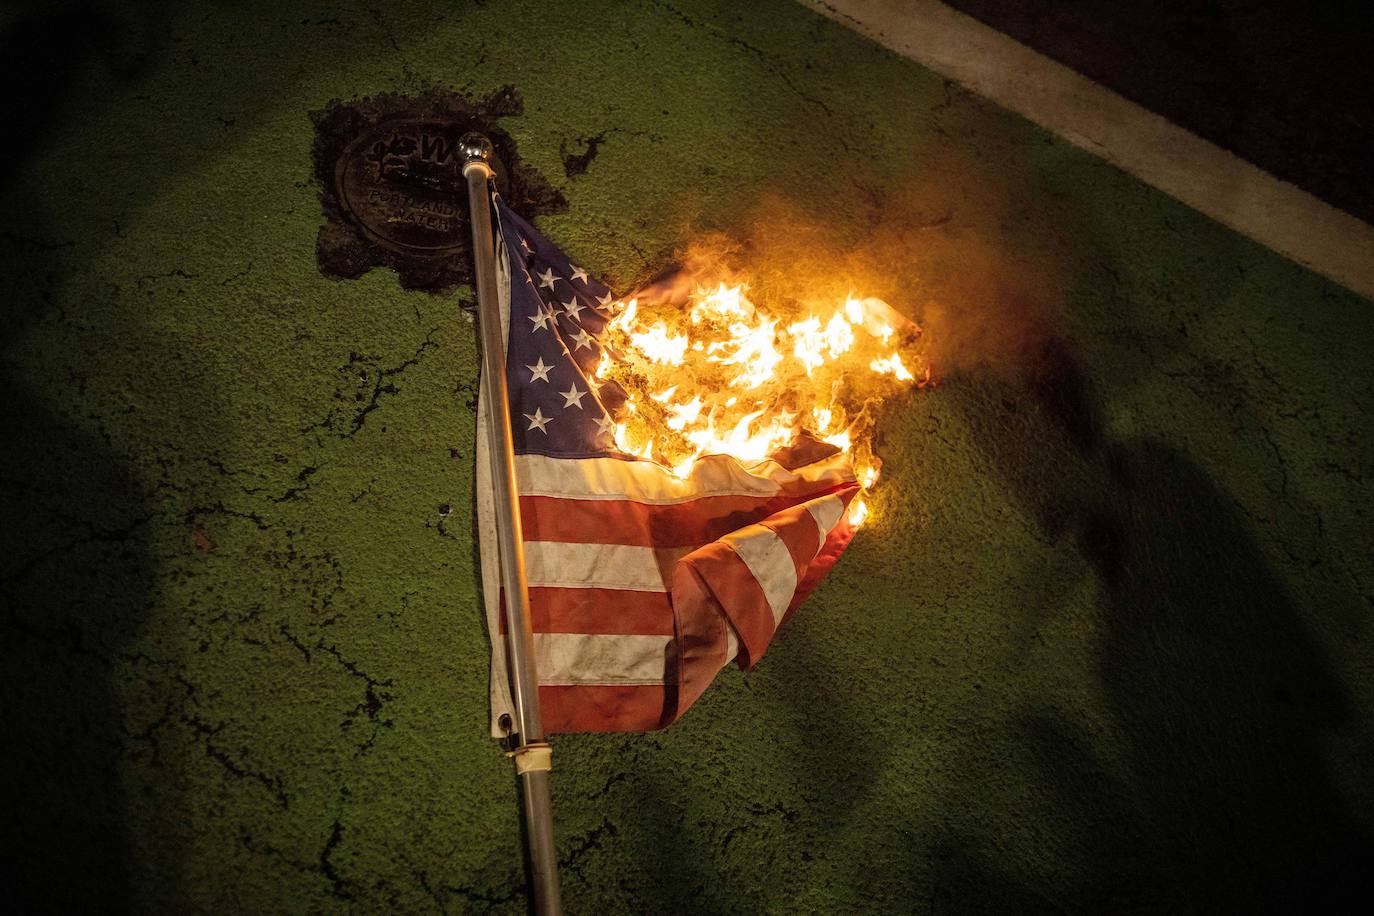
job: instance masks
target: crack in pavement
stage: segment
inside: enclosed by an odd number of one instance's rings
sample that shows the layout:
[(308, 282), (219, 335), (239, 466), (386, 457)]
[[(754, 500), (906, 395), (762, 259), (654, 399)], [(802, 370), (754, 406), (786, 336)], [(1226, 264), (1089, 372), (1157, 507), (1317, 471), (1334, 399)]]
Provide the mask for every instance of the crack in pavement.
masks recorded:
[(289, 808), (289, 801), (281, 777), (274, 777), (236, 761), (225, 751), (215, 745), (212, 739), (223, 731), (228, 723), (222, 722), (214, 726), (197, 715), (183, 712), (180, 717), (181, 721), (186, 724), (203, 737), (206, 754), (220, 764), (227, 771), (238, 778), (247, 778), (260, 783), (271, 793), (279, 806), (284, 810)]
[(603, 819), (601, 823), (574, 841), (572, 848), (558, 859), (558, 867), (563, 870), (570, 871), (581, 877), (581, 862), (590, 851), (603, 849), (603, 838), (618, 836), (618, 831), (610, 819)]
[(345, 829), (337, 815), (331, 826), (330, 834), (319, 856), (319, 870), (329, 881), (331, 894), (339, 899), (350, 900), (355, 898), (355, 894), (348, 888), (348, 884), (339, 873), (331, 860), (331, 856), (342, 842)]
[(393, 724), (392, 720), (379, 720), (379, 714), (385, 702), (391, 699), (391, 695), (379, 689), (394, 687), (394, 680), (390, 678), (383, 679), (375, 678), (360, 669), (356, 663), (344, 657), (336, 646), (325, 644), (322, 639), (316, 644), (317, 649), (333, 656), (349, 674), (365, 682), (364, 700), (352, 710), (353, 714), (366, 713), (368, 719), (386, 726)]
[[(323, 419), (301, 429), (302, 434), (321, 430), (333, 433), (341, 438), (350, 438), (364, 427), (368, 415), (380, 407), (383, 396), (398, 393), (400, 389), (390, 381), (418, 363), (426, 351), (439, 345), (433, 339), (440, 328), (436, 326), (429, 331), (412, 356), (393, 367), (379, 368), (375, 362), (376, 358), (354, 352), (350, 353), (347, 363), (337, 368), (340, 373), (359, 372), (358, 379), (362, 382), (372, 381), (372, 388), (365, 404), (354, 411), (346, 431), (338, 432), (335, 427), (336, 417), (345, 411), (340, 408), (333, 408)], [(334, 398), (341, 401), (345, 399), (342, 390), (336, 389)], [(361, 392), (354, 395), (354, 402), (361, 402), (365, 396)], [(363, 369), (356, 369), (362, 363)]]
[(667, 11), (691, 28), (703, 31), (754, 56), (768, 72), (781, 80), (796, 95), (803, 100), (820, 108), (828, 116), (833, 115), (833, 111), (824, 101), (803, 91), (787, 73), (769, 59), (767, 54), (762, 49), (709, 24), (704, 24), (690, 17), (675, 7), (661, 0), (651, 0), (652, 4)]

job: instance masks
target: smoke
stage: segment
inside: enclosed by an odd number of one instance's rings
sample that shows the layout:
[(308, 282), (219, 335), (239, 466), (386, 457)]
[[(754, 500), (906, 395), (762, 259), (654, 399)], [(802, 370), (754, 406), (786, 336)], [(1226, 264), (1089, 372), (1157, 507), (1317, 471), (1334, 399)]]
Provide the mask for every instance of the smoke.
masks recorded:
[(969, 374), (1017, 377), (1057, 390), (1062, 367), (1056, 239), (1035, 239), (1021, 227), (1043, 206), (1023, 165), (947, 156), (926, 162), (918, 177), (901, 183), (845, 174), (813, 188), (768, 192), (735, 224), (713, 231), (685, 226), (673, 267), (614, 305), (606, 352), (592, 377), (613, 419), (615, 444), (623, 451), (660, 461), (684, 474), (702, 454), (728, 454), (745, 460), (766, 457), (805, 434), (849, 453), (865, 490), (877, 480), (881, 462), (871, 449), (878, 412), (893, 394)]
[(895, 186), (842, 178), (834, 191), (823, 181), (803, 196), (794, 191), (768, 193), (728, 231), (698, 232), (675, 254), (680, 271), (651, 285), (652, 294), (685, 302), (693, 286), (705, 279), (748, 284), (752, 298), (778, 315), (801, 315), (817, 303), (843, 301), (849, 295), (880, 298), (922, 329), (916, 351), (928, 362), (935, 379), (971, 372), (1032, 377), (1051, 370), (1055, 342), (1061, 333), (1062, 280), (1057, 257), (1047, 253), (1051, 245), (1029, 248), (1011, 229), (1026, 218), (1040, 192), (1024, 166), (1004, 158), (977, 162), (947, 152), (925, 162), (916, 177)]

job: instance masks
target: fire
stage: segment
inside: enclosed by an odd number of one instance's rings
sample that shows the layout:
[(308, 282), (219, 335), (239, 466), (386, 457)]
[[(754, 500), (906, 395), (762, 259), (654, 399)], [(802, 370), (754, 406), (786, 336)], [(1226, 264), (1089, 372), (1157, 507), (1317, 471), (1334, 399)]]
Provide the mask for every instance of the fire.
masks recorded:
[(867, 503), (863, 495), (858, 495), (852, 502), (850, 506), (848, 522), (856, 528), (862, 525), (868, 516), (868, 510)]
[(747, 463), (764, 460), (805, 432), (850, 454), (863, 492), (852, 501), (848, 518), (856, 527), (870, 514), (865, 496), (877, 483), (881, 462), (871, 453), (873, 414), (882, 399), (906, 388), (926, 385), (931, 371), (912, 347), (921, 331), (880, 299), (848, 296), (838, 302), (768, 302), (768, 309), (750, 299), (748, 286), (720, 283), (697, 287), (686, 303), (646, 293), (614, 305), (601, 360), (594, 371), (594, 383), (617, 382), (627, 397), (613, 411), (615, 444), (624, 452), (658, 461), (685, 478), (699, 456), (725, 453)]
[(910, 371), (904, 366), (898, 354), (894, 353), (887, 358), (874, 360), (870, 365), (870, 369), (877, 373), (891, 373), (899, 380), (908, 381), (914, 378)]

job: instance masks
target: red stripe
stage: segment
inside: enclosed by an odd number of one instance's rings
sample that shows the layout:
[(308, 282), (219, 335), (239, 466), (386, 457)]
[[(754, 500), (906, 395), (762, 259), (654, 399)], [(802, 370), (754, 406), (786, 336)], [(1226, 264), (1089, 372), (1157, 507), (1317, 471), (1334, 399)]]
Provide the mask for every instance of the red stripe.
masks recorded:
[(576, 686), (540, 686), (538, 690), (544, 729), (547, 733), (642, 731), (654, 730), (664, 726), (665, 698), (668, 692), (663, 685), (631, 686), (580, 685)]
[(690, 707), (728, 662), (728, 626), (725, 615), (709, 586), (702, 580), (696, 567), (689, 563), (681, 563), (675, 571), (672, 588), (673, 603), (676, 614), (677, 631), (665, 674), (670, 688), (665, 713), (665, 724), (675, 721)]
[(808, 565), (805, 576), (800, 580), (797, 590), (787, 612), (779, 623), (779, 629), (786, 623), (830, 570), (851, 541), (856, 531), (848, 517), (848, 507), (858, 491), (857, 487), (844, 497), (845, 512), (839, 521), (831, 531), (814, 560)]
[[(589, 588), (553, 588), (537, 587), (529, 589), (532, 628), (535, 633), (584, 633), (591, 634), (674, 635), (672, 602), (668, 593)], [(501, 608), (500, 633), (506, 633), (503, 592), (498, 602)]]
[(821, 544), (820, 532), (815, 520), (805, 505), (791, 507), (772, 516), (763, 523), (764, 527), (774, 532), (789, 552), (796, 572), (796, 582), (801, 583), (808, 565), (815, 556)]
[(726, 496), (704, 497), (687, 502), (663, 505), (642, 503), (626, 500), (583, 500), (541, 496), (525, 496), (520, 498), (523, 533), (525, 541), (552, 541), (568, 543), (596, 543), (656, 547), (680, 547), (704, 544), (762, 520), (797, 503), (851, 487), (849, 483), (816, 485), (812, 492), (778, 494), (770, 497)]
[(660, 729), (681, 716), (708, 685), (725, 662), (725, 618), (740, 636), (739, 664), (747, 669), (756, 665), (777, 631), (765, 593), (741, 558), (718, 538), (753, 524), (765, 524), (786, 546), (797, 570), (799, 585), (784, 620), (788, 619), (843, 552), (854, 532), (843, 518), (816, 553), (818, 534), (814, 518), (800, 503), (840, 491), (847, 506), (858, 488), (852, 483), (821, 485), (812, 492), (780, 493), (767, 498), (728, 496), (710, 497), (669, 505), (644, 504), (626, 500), (581, 500), (523, 496), (521, 504), (526, 540), (621, 544), (650, 547), (705, 546), (692, 552), (679, 566), (671, 595), (611, 589), (536, 588), (529, 590), (535, 632), (665, 635), (675, 636), (664, 685), (551, 685), (538, 688), (547, 732), (634, 732)]
[(691, 554), (682, 561), (682, 565), (689, 566), (714, 601), (728, 617), (740, 639), (740, 665), (746, 668), (752, 667), (762, 655), (772, 637), (774, 626), (772, 610), (760, 585), (742, 559), (725, 542), (715, 542)]

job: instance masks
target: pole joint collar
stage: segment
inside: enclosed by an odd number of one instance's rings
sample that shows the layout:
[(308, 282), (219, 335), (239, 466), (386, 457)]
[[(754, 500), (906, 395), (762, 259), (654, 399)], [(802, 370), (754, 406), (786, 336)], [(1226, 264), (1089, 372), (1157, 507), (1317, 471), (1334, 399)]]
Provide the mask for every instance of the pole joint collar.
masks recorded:
[(512, 751), (507, 752), (506, 756), (512, 758), (515, 765), (517, 776), (534, 771), (551, 771), (552, 747), (546, 742), (533, 742), (521, 746)]

